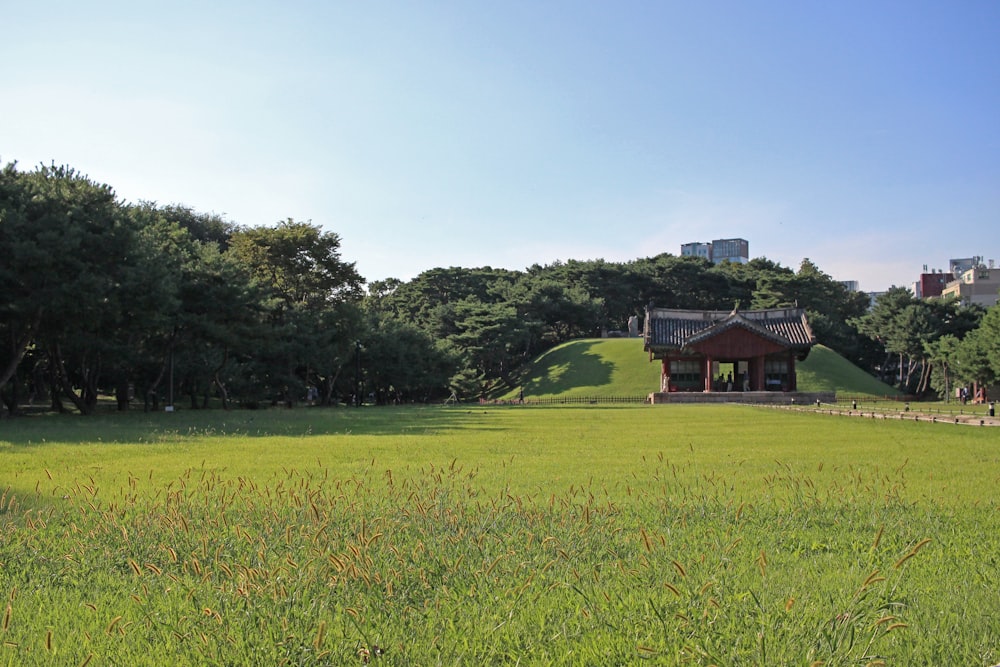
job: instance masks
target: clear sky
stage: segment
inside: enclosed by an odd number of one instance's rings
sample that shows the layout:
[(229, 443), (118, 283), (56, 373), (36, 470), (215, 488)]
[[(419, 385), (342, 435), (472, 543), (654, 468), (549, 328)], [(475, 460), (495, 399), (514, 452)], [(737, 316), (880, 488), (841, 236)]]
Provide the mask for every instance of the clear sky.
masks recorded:
[(66, 164), (114, 188), (122, 200), (182, 204), (247, 225), (273, 224), (287, 218), (312, 221), (340, 234), (343, 254), (369, 280), (409, 277), (438, 266), (523, 268), (567, 259), (623, 261), (668, 252), (679, 255), (681, 243), (733, 237), (748, 238), (751, 252), (795, 269), (806, 256), (838, 280), (858, 279), (866, 292), (912, 283), (924, 266), (947, 269), (948, 258), (979, 255), (1000, 261), (1000, 1), (977, 1), (649, 1), (520, 0), (447, 2), (191, 0), (96, 2), (34, 0), (3, 3), (0, 51), (0, 159), (30, 170), (41, 163)]

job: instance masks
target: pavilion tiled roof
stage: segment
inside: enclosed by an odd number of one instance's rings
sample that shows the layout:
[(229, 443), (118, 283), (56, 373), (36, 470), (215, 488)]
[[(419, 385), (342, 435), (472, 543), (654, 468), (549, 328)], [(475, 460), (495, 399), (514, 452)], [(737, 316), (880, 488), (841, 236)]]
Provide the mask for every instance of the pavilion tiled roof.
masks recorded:
[(761, 337), (792, 349), (809, 349), (816, 341), (803, 310), (799, 308), (786, 308), (740, 311), (702, 311), (650, 308), (646, 312), (645, 344), (646, 350), (682, 350), (688, 345), (702, 341), (735, 327), (743, 328)]

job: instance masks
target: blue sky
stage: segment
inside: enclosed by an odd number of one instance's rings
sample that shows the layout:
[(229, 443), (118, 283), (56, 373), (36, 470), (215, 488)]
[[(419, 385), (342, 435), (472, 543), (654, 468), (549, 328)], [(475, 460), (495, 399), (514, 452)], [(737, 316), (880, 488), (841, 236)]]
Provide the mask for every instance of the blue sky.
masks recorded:
[(686, 242), (736, 237), (749, 239), (751, 253), (794, 268), (807, 256), (836, 279), (856, 279), (868, 292), (911, 283), (924, 266), (946, 269), (949, 257), (1000, 256), (1000, 1), (884, 2), (569, 1), (439, 2), (228, 2), (70, 2), (35, 0), (4, 7), (0, 55), (0, 160), (29, 169), (40, 163), (66, 164), (114, 188), (123, 200), (184, 204), (249, 226), (287, 219), (310, 220), (342, 236), (342, 255), (368, 279), (408, 278), (437, 266), (524, 268), (569, 259), (629, 260), (678, 250)]

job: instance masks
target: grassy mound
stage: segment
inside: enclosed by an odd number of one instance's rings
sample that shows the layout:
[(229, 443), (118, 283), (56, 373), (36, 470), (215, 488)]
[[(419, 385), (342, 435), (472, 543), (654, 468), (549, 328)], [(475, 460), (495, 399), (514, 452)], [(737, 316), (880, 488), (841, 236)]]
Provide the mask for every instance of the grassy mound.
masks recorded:
[[(605, 396), (640, 396), (656, 390), (659, 385), (660, 365), (649, 361), (648, 355), (643, 350), (642, 338), (621, 339), (579, 339), (562, 344), (540, 355), (528, 368), (522, 378), (522, 385), (526, 397), (535, 398)], [(501, 398), (515, 398), (518, 392), (513, 391)]]
[[(660, 378), (660, 362), (650, 362), (641, 338), (626, 339), (583, 339), (567, 342), (540, 355), (526, 370), (521, 381), (526, 397), (535, 398), (605, 396), (634, 396), (645, 395), (658, 389)], [(899, 392), (871, 376), (826, 346), (816, 345), (806, 360), (797, 366), (798, 382), (800, 391), (832, 391), (851, 396), (897, 396)], [(517, 398), (516, 390), (499, 397), (506, 399)]]
[(897, 397), (902, 394), (896, 389), (880, 381), (824, 345), (816, 345), (811, 351), (808, 357), (796, 367), (799, 390), (804, 391), (835, 391), (839, 394), (850, 396), (886, 396)]

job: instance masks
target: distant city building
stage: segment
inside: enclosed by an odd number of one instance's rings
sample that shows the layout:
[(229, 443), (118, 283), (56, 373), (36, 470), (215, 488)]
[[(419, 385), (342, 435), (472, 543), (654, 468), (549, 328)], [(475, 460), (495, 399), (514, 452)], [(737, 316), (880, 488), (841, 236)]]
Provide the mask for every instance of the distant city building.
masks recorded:
[(681, 249), (681, 256), (688, 256), (701, 257), (710, 261), (712, 258), (712, 243), (705, 243), (696, 242), (692, 243), (682, 244)]
[(987, 307), (997, 304), (1000, 299), (1000, 270), (994, 268), (994, 259), (985, 264), (982, 255), (963, 258), (953, 258), (949, 260), (947, 271), (936, 269), (929, 270), (927, 265), (923, 265), (923, 271), (910, 289), (917, 298), (950, 297), (957, 298), (967, 304), (979, 304)]
[(729, 261), (735, 263), (747, 263), (749, 260), (749, 245), (747, 240), (743, 239), (719, 239), (712, 241), (712, 261), (717, 264), (725, 261)]
[(971, 257), (967, 258), (949, 259), (949, 272), (951, 276), (950, 280), (956, 280), (967, 271), (982, 263), (982, 257)]
[(860, 291), (859, 281), (853, 280), (846, 280), (842, 281), (837, 281), (842, 285), (850, 292), (856, 292)]
[(953, 279), (951, 275), (940, 271), (934, 271), (928, 272), (926, 266), (917, 281), (913, 284), (912, 291), (917, 298), (921, 299), (941, 296), (944, 289), (948, 282)]
[(746, 264), (749, 260), (749, 244), (747, 240), (738, 238), (734, 239), (718, 239), (708, 243), (700, 242), (681, 244), (681, 255), (702, 257), (717, 264), (726, 261)]
[(885, 291), (873, 291), (871, 292), (865, 292), (869, 299), (869, 310), (874, 307), (879, 297), (880, 297), (886, 293)]
[(992, 259), (988, 267), (980, 264), (961, 273), (957, 280), (950, 281), (942, 291), (942, 297), (956, 297), (966, 304), (976, 304), (988, 307), (997, 305), (1000, 300), (1000, 270), (993, 267)]

